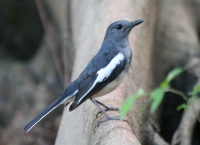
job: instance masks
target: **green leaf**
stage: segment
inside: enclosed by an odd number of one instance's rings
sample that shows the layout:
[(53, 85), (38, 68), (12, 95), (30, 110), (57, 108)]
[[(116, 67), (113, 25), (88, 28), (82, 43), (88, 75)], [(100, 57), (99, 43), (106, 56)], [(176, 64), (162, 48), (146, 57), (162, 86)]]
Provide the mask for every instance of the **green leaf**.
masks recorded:
[(165, 80), (168, 82), (170, 82), (177, 76), (182, 72), (183, 72), (182, 68), (179, 67), (174, 69), (170, 72), (169, 73), (166, 78)]
[(169, 82), (168, 83), (165, 79), (163, 82), (161, 82), (160, 86), (161, 88), (166, 90), (167, 89), (170, 87)]
[(156, 110), (162, 101), (164, 96), (165, 90), (161, 88), (159, 88), (155, 89), (150, 95), (150, 98), (153, 100), (151, 104), (150, 113), (153, 114)]
[(189, 97), (188, 104), (189, 105), (193, 104), (193, 103), (196, 97), (191, 97), (190, 99)]
[(199, 95), (197, 94), (200, 93), (200, 85), (197, 85), (193, 90), (193, 91), (188, 94), (190, 95), (195, 96)]
[(132, 105), (136, 99), (144, 95), (145, 95), (145, 94), (144, 90), (140, 88), (133, 96), (127, 98), (122, 105), (121, 109), (120, 110), (120, 118), (122, 119), (130, 109), (131, 109)]
[(179, 110), (184, 109), (186, 111), (188, 107), (188, 105), (186, 104), (182, 104), (177, 107), (177, 111), (181, 111)]

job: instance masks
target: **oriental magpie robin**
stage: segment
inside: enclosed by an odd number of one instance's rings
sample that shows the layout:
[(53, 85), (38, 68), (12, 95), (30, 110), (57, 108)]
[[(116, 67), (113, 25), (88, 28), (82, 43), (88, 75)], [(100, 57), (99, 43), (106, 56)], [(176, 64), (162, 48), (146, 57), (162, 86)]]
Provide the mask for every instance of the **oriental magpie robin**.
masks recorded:
[(112, 108), (94, 99), (97, 97), (99, 97), (111, 92), (118, 87), (125, 77), (128, 72), (132, 58), (132, 52), (129, 43), (128, 37), (131, 30), (134, 26), (138, 25), (143, 22), (143, 20), (139, 20), (131, 22), (125, 20), (121, 20), (113, 23), (108, 27), (101, 48), (97, 54), (93, 58), (86, 67), (76, 80), (70, 83), (69, 85), (56, 100), (30, 122), (27, 124), (23, 130), (24, 132), (28, 132), (33, 126), (49, 113), (60, 105), (63, 104), (67, 105), (71, 102), (73, 102), (70, 107), (68, 111), (72, 111), (89, 98), (105, 115), (106, 119), (100, 121), (99, 123), (103, 122), (107, 120), (119, 120), (119, 117), (110, 117), (100, 105), (104, 106), (108, 110), (117, 110), (116, 108)]

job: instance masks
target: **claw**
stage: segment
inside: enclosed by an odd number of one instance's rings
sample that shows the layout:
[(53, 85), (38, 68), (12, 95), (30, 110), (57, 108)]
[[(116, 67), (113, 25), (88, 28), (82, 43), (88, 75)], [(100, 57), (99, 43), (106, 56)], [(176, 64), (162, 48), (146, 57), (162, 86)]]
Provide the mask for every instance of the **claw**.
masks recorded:
[(98, 115), (103, 113), (101, 112), (103, 111), (99, 111), (96, 115), (96, 118), (98, 118)]

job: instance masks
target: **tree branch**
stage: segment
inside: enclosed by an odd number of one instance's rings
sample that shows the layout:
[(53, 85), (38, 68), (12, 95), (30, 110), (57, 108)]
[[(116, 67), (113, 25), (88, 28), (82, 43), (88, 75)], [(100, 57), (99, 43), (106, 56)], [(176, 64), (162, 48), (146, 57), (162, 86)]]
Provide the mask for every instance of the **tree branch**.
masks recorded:
[(63, 79), (64, 81), (64, 71), (63, 64), (61, 59), (61, 55), (59, 51), (58, 42), (56, 40), (56, 36), (52, 23), (50, 21), (44, 6), (44, 2), (41, 0), (35, 0), (38, 10), (43, 26), (46, 34), (47, 39), (51, 53), (53, 57), (54, 64), (56, 68), (56, 72), (57, 71), (62, 85), (64, 84)]

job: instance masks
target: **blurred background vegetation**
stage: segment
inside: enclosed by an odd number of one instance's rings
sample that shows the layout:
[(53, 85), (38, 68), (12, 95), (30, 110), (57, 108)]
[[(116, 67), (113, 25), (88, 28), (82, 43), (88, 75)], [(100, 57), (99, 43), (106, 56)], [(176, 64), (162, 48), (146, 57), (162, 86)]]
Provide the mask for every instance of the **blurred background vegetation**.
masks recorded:
[(63, 88), (54, 67), (52, 58), (45, 41), (44, 31), (38, 11), (37, 6), (34, 0), (23, 0), (19, 1), (13, 0), (1, 0), (0, 3), (0, 145), (15, 144), (21, 145), (24, 144), (39, 144), (43, 145), (48, 144), (54, 144), (61, 114), (62, 108), (57, 110), (43, 121), (42, 125), (35, 128), (29, 135), (22, 132), (23, 126), (35, 116), (38, 112), (42, 110), (59, 95)]

